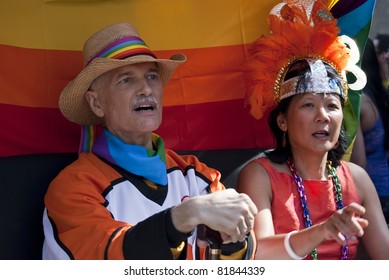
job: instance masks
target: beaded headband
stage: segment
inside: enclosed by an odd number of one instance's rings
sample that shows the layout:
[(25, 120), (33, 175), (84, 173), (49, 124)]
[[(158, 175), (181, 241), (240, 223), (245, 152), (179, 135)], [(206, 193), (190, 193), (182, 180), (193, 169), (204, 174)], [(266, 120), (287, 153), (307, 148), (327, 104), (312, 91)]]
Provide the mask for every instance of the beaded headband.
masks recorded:
[[(244, 68), (248, 89), (245, 99), (245, 104), (250, 106), (250, 114), (257, 119), (261, 119), (266, 110), (276, 105), (280, 100), (293, 95), (310, 91), (318, 93), (336, 93), (346, 100), (349, 87), (353, 90), (361, 90), (366, 83), (366, 77), (364, 73), (356, 64), (359, 60), (359, 48), (351, 38), (344, 35), (338, 36), (340, 30), (335, 19), (328, 9), (331, 0), (285, 0), (277, 5), (271, 10), (268, 19), (271, 34), (263, 35), (254, 42), (250, 51), (250, 56)], [(284, 79), (291, 65), (297, 60), (308, 60), (309, 66), (314, 68), (310, 77), (306, 81), (310, 83), (305, 85), (305, 91), (298, 87), (298, 78), (286, 81)], [(328, 64), (338, 72), (341, 81), (340, 85), (333, 79), (328, 78), (324, 71), (316, 73), (321, 61)], [(355, 78), (355, 83), (348, 83), (346, 73), (352, 73)]]

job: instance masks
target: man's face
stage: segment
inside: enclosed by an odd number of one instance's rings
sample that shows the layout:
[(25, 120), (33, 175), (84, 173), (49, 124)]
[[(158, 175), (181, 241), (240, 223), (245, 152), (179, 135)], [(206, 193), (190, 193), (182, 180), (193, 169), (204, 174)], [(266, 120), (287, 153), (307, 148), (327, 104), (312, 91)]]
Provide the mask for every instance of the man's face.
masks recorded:
[(162, 119), (162, 105), (163, 87), (156, 64), (147, 62), (125, 66), (110, 71), (97, 78), (93, 83), (90, 91), (86, 94), (89, 104), (96, 115), (103, 118), (104, 124), (110, 132), (118, 136), (124, 140), (130, 139), (138, 134), (149, 134), (160, 126)]

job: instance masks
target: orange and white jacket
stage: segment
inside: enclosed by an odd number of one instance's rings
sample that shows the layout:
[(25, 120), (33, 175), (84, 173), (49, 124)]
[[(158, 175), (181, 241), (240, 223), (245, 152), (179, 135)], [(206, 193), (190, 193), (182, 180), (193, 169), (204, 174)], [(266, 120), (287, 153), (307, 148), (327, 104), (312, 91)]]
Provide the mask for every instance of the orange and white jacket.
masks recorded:
[(176, 259), (204, 259), (204, 251), (193, 245), (196, 241), (196, 234), (185, 237), (186, 241), (176, 247), (170, 244), (166, 234), (169, 224), (170, 208), (182, 202), (183, 199), (225, 189), (220, 182), (220, 173), (202, 163), (194, 156), (181, 156), (170, 150), (166, 150), (166, 158), (168, 186), (158, 186), (140, 177), (109, 164), (92, 153), (81, 153), (78, 159), (63, 170), (51, 183), (45, 197), (45, 206), (43, 221), (45, 239), (43, 247), (43, 259)]

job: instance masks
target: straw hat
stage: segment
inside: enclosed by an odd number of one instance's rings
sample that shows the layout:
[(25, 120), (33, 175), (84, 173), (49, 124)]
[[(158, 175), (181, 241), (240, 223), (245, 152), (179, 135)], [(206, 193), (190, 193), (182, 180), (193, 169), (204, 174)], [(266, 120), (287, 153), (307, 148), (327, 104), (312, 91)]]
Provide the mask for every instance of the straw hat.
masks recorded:
[(92, 112), (86, 99), (85, 94), (90, 87), (91, 83), (100, 75), (111, 70), (122, 66), (145, 62), (157, 62), (159, 74), (163, 85), (167, 84), (176, 67), (185, 61), (186, 57), (181, 54), (175, 54), (169, 59), (158, 59), (152, 52), (140, 37), (134, 26), (128, 23), (118, 23), (109, 26), (99, 31), (90, 37), (85, 43), (83, 48), (84, 62), (84, 67), (75, 79), (69, 82), (60, 95), (59, 107), (63, 115), (69, 120), (75, 123), (85, 125), (92, 125), (101, 124), (102, 119), (98, 117)]

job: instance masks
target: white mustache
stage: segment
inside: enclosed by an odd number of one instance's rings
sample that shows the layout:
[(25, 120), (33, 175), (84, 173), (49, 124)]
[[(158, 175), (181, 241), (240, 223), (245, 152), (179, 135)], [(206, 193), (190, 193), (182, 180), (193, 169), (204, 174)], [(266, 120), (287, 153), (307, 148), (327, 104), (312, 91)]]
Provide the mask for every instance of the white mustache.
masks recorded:
[(135, 106), (145, 104), (145, 103), (152, 104), (156, 104), (158, 103), (155, 97), (153, 96), (143, 96), (136, 98), (133, 102)]

